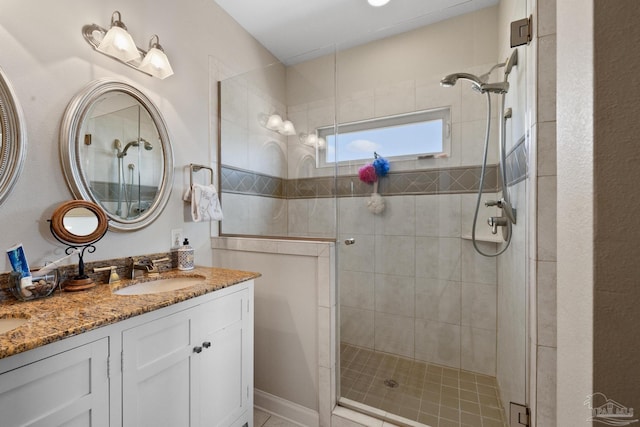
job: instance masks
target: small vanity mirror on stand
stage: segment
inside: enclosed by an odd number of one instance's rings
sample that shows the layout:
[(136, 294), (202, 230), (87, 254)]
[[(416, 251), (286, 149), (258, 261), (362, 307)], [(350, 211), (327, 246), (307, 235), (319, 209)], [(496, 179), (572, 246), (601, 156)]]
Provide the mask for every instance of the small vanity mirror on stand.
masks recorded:
[(54, 212), (50, 221), (50, 229), (54, 237), (62, 243), (68, 246), (64, 253), (69, 255), (77, 250), (79, 256), (78, 275), (63, 282), (62, 286), (65, 291), (79, 291), (95, 287), (94, 281), (85, 274), (83, 257), (86, 251), (93, 253), (97, 248), (93, 245), (104, 236), (108, 228), (108, 220), (104, 212), (97, 204), (82, 200), (73, 200), (61, 204)]

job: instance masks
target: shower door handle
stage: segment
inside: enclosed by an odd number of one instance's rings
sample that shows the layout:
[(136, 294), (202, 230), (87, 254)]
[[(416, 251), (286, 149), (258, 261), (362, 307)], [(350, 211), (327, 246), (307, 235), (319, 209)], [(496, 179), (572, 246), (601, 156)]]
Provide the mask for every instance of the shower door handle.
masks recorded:
[(355, 244), (355, 239), (353, 238), (349, 238), (344, 241), (345, 245), (351, 245)]

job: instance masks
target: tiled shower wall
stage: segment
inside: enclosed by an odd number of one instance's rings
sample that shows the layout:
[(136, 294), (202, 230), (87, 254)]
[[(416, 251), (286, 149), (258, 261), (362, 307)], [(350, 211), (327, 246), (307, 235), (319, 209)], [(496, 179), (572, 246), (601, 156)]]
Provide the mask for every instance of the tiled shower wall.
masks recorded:
[[(356, 245), (339, 245), (339, 275), (341, 302), (341, 338), (345, 342), (449, 366), (458, 367), (492, 375), (496, 374), (496, 260), (476, 254), (470, 241), (461, 237), (470, 233), (486, 123), (486, 99), (463, 81), (451, 88), (442, 88), (438, 81), (450, 72), (484, 73), (497, 62), (497, 8), (489, 8), (447, 22), (354, 49), (287, 68), (287, 118), (293, 121), (299, 133), (311, 132), (321, 126), (404, 113), (450, 105), (452, 123), (446, 158), (392, 162), (392, 175), (381, 180), (379, 191), (387, 201), (384, 213), (375, 216), (365, 208), (371, 188), (359, 182), (356, 171), (363, 163), (340, 165), (335, 183), (336, 168), (315, 168), (315, 151), (289, 136), (286, 153), (287, 173), (277, 172), (268, 173), (227, 161), (223, 156), (223, 208), (234, 203), (243, 208), (225, 212), (224, 233), (233, 228), (245, 234), (308, 237), (356, 238)], [(453, 51), (444, 53), (435, 40), (458, 38), (468, 55)], [(497, 212), (482, 205), (478, 221), (481, 234), (487, 235), (486, 218)], [(484, 199), (495, 199), (496, 166), (489, 168), (490, 188)], [(489, 163), (497, 164), (497, 132), (492, 132)], [(383, 58), (391, 56), (405, 64), (402, 73)], [(495, 252), (496, 243), (479, 243), (484, 252)], [(334, 75), (323, 72), (336, 62), (338, 82), (334, 83)], [(370, 49), (377, 50), (377, 62), (371, 65)], [(265, 144), (272, 136), (257, 129)], [(497, 108), (493, 111), (493, 130), (497, 129)], [(428, 57), (438, 54), (441, 61), (430, 61)], [(480, 38), (488, 43), (475, 43)]]
[[(460, 238), (468, 230), (475, 203), (475, 194), (443, 194), (433, 195), (387, 197), (384, 215), (374, 216), (366, 208), (366, 197), (339, 198), (340, 240), (355, 238), (356, 245), (341, 245), (339, 255), (341, 261), (339, 275), (340, 290), (341, 340), (355, 345), (449, 366), (495, 375), (496, 309), (496, 261), (476, 254), (470, 241)], [(495, 251), (496, 243), (479, 243), (480, 247), (487, 252)], [(481, 218), (491, 215), (483, 211)]]

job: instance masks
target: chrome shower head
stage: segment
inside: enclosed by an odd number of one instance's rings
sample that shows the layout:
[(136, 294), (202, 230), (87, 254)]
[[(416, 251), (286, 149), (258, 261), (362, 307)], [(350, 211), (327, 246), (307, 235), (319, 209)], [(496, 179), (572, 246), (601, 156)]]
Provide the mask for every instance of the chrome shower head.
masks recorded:
[(446, 76), (440, 81), (440, 85), (444, 87), (451, 87), (455, 85), (459, 79), (470, 81), (475, 89), (480, 90), (483, 83), (481, 79), (474, 75), (467, 73), (453, 73), (455, 74), (450, 74)]
[(470, 81), (472, 84), (472, 89), (482, 93), (487, 93), (485, 92), (502, 94), (508, 92), (509, 86), (508, 82), (492, 83), (485, 83), (477, 76), (467, 73), (456, 73), (445, 76), (440, 82), (441, 86), (446, 87), (451, 87), (455, 85), (457, 81), (461, 79)]
[[(121, 153), (118, 154), (118, 157), (122, 157), (126, 156), (129, 147), (139, 147), (141, 141), (143, 142), (143, 146), (145, 150), (149, 151), (153, 149), (153, 145), (149, 142), (143, 138), (139, 138), (138, 140), (127, 143)], [(116, 141), (119, 143), (118, 139)], [(117, 148), (119, 148), (118, 145)]]
[(142, 138), (140, 138), (141, 142), (142, 140), (144, 144), (144, 149), (148, 151), (149, 151), (153, 149), (153, 145), (149, 142), (146, 140)]

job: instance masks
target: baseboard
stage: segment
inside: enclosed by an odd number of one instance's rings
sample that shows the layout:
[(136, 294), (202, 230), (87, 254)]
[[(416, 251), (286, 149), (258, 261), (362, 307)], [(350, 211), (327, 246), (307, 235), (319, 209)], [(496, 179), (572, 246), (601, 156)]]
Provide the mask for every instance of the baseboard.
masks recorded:
[(254, 406), (267, 412), (271, 413), (303, 427), (319, 427), (319, 416), (318, 412), (282, 398), (254, 388)]

